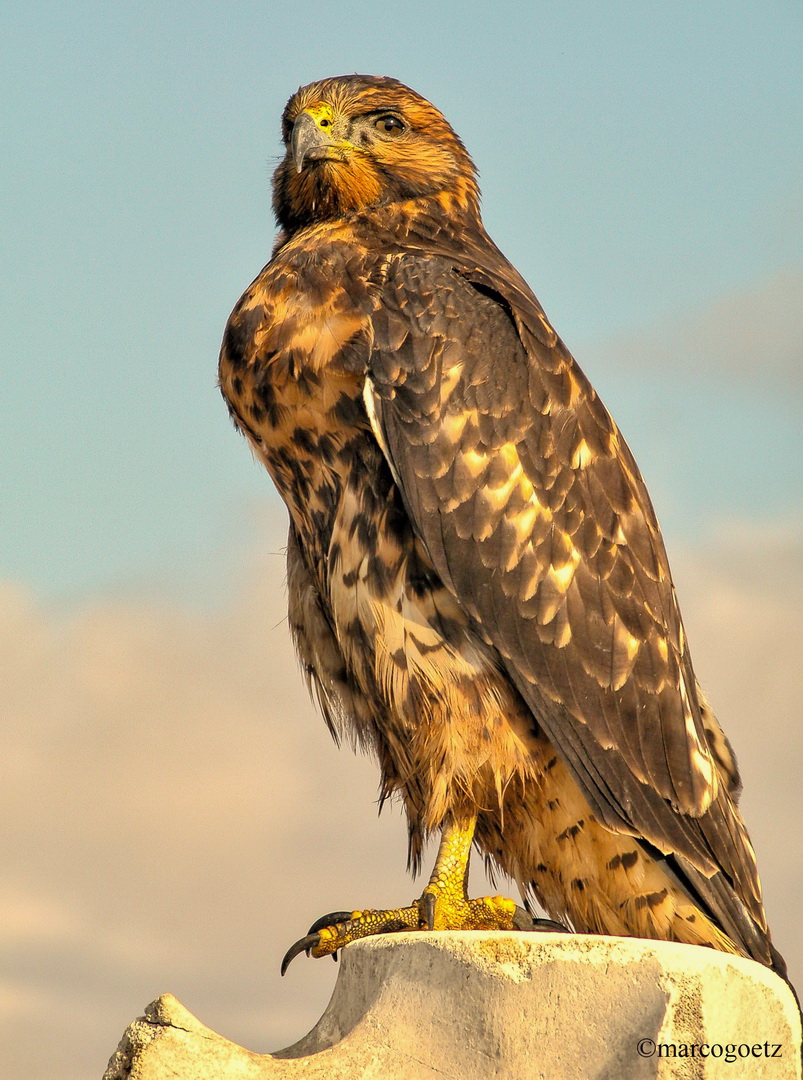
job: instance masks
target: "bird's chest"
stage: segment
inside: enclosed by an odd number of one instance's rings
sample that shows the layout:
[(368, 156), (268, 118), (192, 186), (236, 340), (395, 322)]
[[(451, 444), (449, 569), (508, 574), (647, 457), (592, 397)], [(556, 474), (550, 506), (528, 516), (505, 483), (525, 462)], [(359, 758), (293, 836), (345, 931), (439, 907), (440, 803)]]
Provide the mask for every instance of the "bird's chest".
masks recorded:
[(362, 398), (370, 337), (370, 317), (373, 307), (372, 292), (361, 269), (332, 258), (269, 264), (231, 315), (221, 356), (221, 387), (235, 419), (267, 467), (302, 537), (317, 537), (316, 548), (330, 535), (333, 516), (357, 461), (365, 456), (365, 443), (373, 441)]

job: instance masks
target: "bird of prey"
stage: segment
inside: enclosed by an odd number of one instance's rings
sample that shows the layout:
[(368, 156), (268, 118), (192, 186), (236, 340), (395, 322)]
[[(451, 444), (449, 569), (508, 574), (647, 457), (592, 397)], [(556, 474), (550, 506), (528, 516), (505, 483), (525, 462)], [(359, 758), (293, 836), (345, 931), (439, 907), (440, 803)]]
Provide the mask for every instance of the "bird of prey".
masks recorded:
[(767, 928), (753, 850), (736, 802), (741, 784), (733, 753), (696, 679), (661, 534), (643, 479), (624, 438), (522, 278), (482, 227), (475, 167), (460, 138), (433, 104), (393, 78), (355, 75), (325, 79), (298, 89), (282, 114), (285, 155), (273, 177), (273, 204), (280, 232), (270, 261), (236, 304), (226, 327), (220, 359), (220, 384), (233, 418), (267, 468), (289, 511), (288, 580), (290, 626), (304, 670), (333, 735), (345, 734), (377, 755), (383, 797), (399, 797), (408, 819), (410, 861), (417, 870), (426, 837), (441, 835), (435, 869), (420, 899), (407, 907), (326, 915), (288, 952), (324, 956), (365, 935), (402, 929), (511, 928), (527, 925), (525, 911), (503, 896), (468, 898), (467, 881), (471, 846), (517, 884), (524, 902), (579, 932), (637, 936), (710, 946), (785, 971)]

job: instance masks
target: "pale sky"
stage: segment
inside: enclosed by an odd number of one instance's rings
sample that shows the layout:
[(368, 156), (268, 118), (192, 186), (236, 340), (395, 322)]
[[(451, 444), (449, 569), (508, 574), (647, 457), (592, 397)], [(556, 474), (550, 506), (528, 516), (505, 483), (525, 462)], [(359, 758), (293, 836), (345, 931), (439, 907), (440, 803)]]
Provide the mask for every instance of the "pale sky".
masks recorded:
[(3, 527), (0, 531), (0, 711), (0, 841), (9, 854), (0, 868), (0, 1074), (6, 1080), (72, 1080), (100, 1074), (125, 1025), (162, 991), (174, 992), (209, 1025), (259, 1051), (286, 1045), (313, 1025), (332, 989), (334, 964), (298, 961), (281, 983), (276, 968), (285, 948), (324, 910), (408, 902), (421, 887), (404, 875), (404, 827), (397, 815), (375, 816), (376, 768), (331, 745), (299, 682), (282, 618), (284, 510), (229, 422), (215, 386), (217, 352), (225, 320), (238, 296), (268, 258), (273, 234), (268, 180), (278, 158), (280, 110), (298, 84), (350, 70), (395, 75), (435, 101), (460, 133), (480, 168), (486, 226), (529, 282), (619, 423), (641, 464), (664, 528), (698, 673), (735, 747), (745, 774), (744, 810), (755, 842), (777, 944), (803, 982), (803, 948), (796, 917), (803, 875), (800, 847), (800, 406), (803, 269), (800, 222), (800, 7), (776, 0), (689, 3), (591, 2), (508, 5), (415, 3), (200, 3), (7, 5), (0, 43), (4, 109), (0, 134), (0, 288), (4, 346), (0, 425)]

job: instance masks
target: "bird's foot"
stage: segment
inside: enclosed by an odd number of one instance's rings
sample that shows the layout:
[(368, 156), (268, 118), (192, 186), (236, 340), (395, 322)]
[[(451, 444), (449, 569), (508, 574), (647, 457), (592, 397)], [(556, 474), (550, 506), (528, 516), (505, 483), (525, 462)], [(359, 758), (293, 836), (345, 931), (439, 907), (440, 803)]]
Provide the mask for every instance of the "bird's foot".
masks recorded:
[(465, 899), (459, 904), (450, 904), (428, 887), (420, 899), (409, 907), (389, 910), (340, 911), (327, 914), (316, 921), (305, 936), (292, 945), (282, 960), (281, 971), (283, 976), (294, 958), (303, 952), (315, 958), (331, 955), (336, 960), (338, 951), (351, 942), (367, 936), (407, 931), (452, 929), (469, 930), (510, 930), (569, 933), (568, 928), (550, 919), (535, 919), (524, 909), (503, 896), (484, 897), (471, 900)]
[(419, 899), (408, 907), (398, 909), (333, 912), (317, 920), (310, 928), (307, 935), (295, 943), (283, 958), (281, 969), (282, 976), (292, 960), (302, 952), (317, 958), (331, 954), (335, 959), (337, 951), (354, 940), (373, 935), (406, 931), (451, 929), (490, 930), (533, 929), (533, 919), (512, 900), (499, 896), (472, 899), (450, 896), (448, 891), (430, 884)]
[(542, 930), (561, 931), (566, 929), (548, 920), (535, 920), (512, 900), (500, 895), (471, 899), (467, 897), (468, 861), (476, 819), (470, 815), (463, 818), (448, 818), (444, 824), (437, 859), (430, 881), (420, 898), (407, 907), (398, 909), (333, 912), (317, 920), (306, 935), (290, 948), (283, 959), (281, 969), (283, 976), (292, 960), (303, 951), (316, 958), (333, 954), (352, 941), (378, 934), (420, 930)]

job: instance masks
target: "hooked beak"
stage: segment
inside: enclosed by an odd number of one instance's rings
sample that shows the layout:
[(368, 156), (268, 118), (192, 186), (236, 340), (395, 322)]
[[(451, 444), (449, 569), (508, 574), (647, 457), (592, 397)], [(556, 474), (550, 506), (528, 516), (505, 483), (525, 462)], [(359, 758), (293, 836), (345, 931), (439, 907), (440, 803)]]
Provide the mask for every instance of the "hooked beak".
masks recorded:
[(301, 112), (294, 124), (291, 139), (291, 152), (297, 173), (301, 173), (306, 158), (317, 159), (325, 156), (327, 148), (336, 145), (318, 125), (314, 118), (309, 113)]

